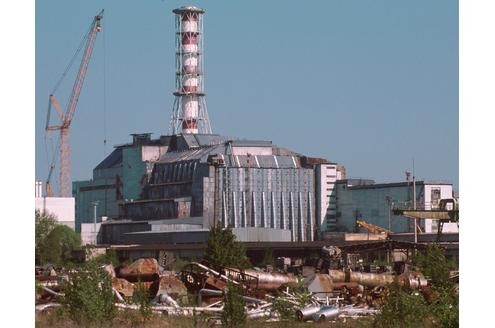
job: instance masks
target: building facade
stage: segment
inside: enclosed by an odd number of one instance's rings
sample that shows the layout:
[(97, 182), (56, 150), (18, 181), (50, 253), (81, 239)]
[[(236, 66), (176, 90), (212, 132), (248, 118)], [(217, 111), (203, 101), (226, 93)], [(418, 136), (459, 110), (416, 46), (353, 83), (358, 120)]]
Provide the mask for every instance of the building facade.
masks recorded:
[[(390, 230), (397, 233), (404, 232), (413, 232), (413, 220), (393, 214), (392, 208), (413, 208), (413, 181), (406, 182), (375, 184), (373, 180), (352, 179), (338, 181), (336, 189), (337, 207), (335, 228), (326, 231), (336, 231), (357, 232), (361, 230), (356, 224), (357, 219), (361, 219), (367, 222)], [(438, 209), (440, 199), (446, 199), (453, 198), (453, 191), (452, 184), (423, 181), (416, 181), (416, 210), (427, 210)], [(427, 233), (437, 232), (438, 226), (436, 221), (426, 219), (419, 222), (422, 230)], [(458, 232), (457, 223), (445, 223), (443, 232)]]

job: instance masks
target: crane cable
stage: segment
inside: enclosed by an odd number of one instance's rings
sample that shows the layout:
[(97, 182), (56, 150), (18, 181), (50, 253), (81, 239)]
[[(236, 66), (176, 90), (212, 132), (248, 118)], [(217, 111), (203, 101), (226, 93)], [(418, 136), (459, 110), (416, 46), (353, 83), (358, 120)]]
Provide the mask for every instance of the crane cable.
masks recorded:
[[(106, 151), (107, 142), (106, 119), (106, 27), (103, 31), (103, 159), (107, 154), (107, 149)], [(106, 216), (108, 215), (107, 210), (107, 175), (105, 175), (105, 179), (104, 200), (104, 215)]]
[[(83, 48), (85, 43), (91, 32), (93, 23), (91, 24), (87, 32), (83, 36), (80, 43), (71, 59), (67, 65), (58, 81), (50, 94), (51, 95), (55, 94), (64, 79), (73, 65), (76, 59)], [(52, 147), (52, 154), (53, 154), (51, 162), (49, 160), (48, 140), (48, 128), (50, 124), (51, 108), (51, 102), (49, 99), (48, 105), (46, 122), (44, 139), (45, 149), (45, 154), (48, 166), (50, 170), (55, 167), (56, 155), (56, 151), (60, 146), (60, 141), (57, 137), (57, 143), (56, 147)], [(53, 140), (54, 139), (50, 138), (51, 142), (50, 142), (53, 146)]]
[(83, 48), (86, 41), (90, 34), (92, 29), (93, 23), (92, 23), (87, 31), (82, 38), (80, 43), (76, 51), (66, 67), (60, 78), (56, 84), (51, 94), (54, 94), (59, 87), (62, 81), (66, 76), (68, 72), (74, 63), (75, 60)]

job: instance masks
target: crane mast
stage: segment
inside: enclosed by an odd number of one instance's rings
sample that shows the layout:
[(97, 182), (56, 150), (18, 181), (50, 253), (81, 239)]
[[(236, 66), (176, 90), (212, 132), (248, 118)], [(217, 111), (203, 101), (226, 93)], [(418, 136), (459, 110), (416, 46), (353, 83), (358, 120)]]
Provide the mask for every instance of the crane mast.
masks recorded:
[[(65, 114), (62, 110), (56, 98), (52, 93), (50, 96), (50, 106), (54, 107), (60, 120), (60, 125), (50, 127), (47, 121), (46, 131), (60, 131), (60, 165), (59, 178), (60, 188), (59, 192), (61, 197), (70, 197), (71, 184), (70, 179), (70, 154), (69, 131), (72, 120), (74, 116), (77, 105), (93, 50), (97, 34), (101, 29), (100, 21), (103, 17), (103, 9), (99, 14), (95, 16), (91, 25), (89, 32), (86, 37), (86, 42), (83, 56), (81, 61), (76, 79), (74, 83)], [(49, 180), (46, 185), (49, 186)], [(49, 175), (51, 176), (51, 171)]]

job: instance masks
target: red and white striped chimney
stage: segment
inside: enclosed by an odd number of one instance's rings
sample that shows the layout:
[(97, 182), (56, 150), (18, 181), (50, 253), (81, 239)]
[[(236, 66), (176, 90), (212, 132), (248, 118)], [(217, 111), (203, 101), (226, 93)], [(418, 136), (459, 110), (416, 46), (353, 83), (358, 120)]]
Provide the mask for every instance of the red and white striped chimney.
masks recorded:
[(174, 104), (174, 109), (171, 123), (173, 134), (183, 133), (184, 134), (194, 134), (201, 133), (211, 134), (211, 127), (208, 118), (203, 88), (203, 69), (202, 61), (203, 55), (202, 38), (203, 34), (202, 21), (203, 10), (196, 7), (188, 6), (172, 10), (176, 15), (176, 84), (177, 90), (173, 93), (176, 97)]

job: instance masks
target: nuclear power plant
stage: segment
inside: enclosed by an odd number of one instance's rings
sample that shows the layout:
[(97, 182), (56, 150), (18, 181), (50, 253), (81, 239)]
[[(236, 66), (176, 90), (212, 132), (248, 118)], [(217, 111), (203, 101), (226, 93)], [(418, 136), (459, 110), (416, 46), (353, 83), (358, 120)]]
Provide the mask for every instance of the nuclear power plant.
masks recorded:
[[(73, 191), (76, 207), (76, 230), (81, 233), (83, 240), (95, 240), (94, 233), (98, 231), (97, 242), (105, 244), (157, 244), (206, 243), (209, 228), (218, 224), (231, 227), (239, 240), (245, 242), (301, 242), (321, 240), (336, 232), (357, 232), (360, 228), (356, 223), (364, 218), (382, 227), (388, 226), (390, 231), (411, 233), (414, 229), (411, 219), (392, 212), (392, 204), (413, 203), (424, 210), (434, 209), (442, 198), (452, 198), (452, 184), (425, 181), (396, 183), (376, 184), (371, 180), (347, 179), (345, 168), (332, 160), (305, 156), (266, 140), (248, 140), (237, 137), (228, 137), (214, 133), (208, 114), (205, 97), (203, 9), (189, 6), (173, 10), (175, 17), (176, 66), (174, 100), (170, 122), (171, 134), (152, 138), (150, 133), (132, 133), (132, 141), (118, 146), (94, 168), (92, 180), (73, 182)], [(438, 228), (431, 219), (419, 223), (424, 232), (436, 232)]]

